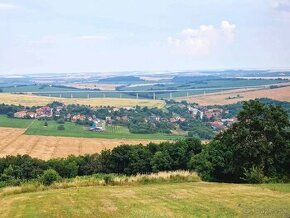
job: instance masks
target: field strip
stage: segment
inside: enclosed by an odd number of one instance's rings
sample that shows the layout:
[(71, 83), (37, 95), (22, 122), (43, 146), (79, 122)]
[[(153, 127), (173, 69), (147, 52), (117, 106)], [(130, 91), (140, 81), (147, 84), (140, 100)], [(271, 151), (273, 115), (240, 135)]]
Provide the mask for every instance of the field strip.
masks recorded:
[[(9, 132), (8, 136), (7, 136), (3, 138), (1, 136), (1, 142), (0, 153), (8, 147), (8, 146), (17, 141), (19, 137), (23, 134), (24, 130), (22, 129), (18, 129), (18, 132), (17, 130)], [(1, 133), (5, 132), (5, 130), (0, 132), (3, 132)], [(4, 129), (6, 129), (5, 127)]]
[(19, 154), (22, 155), (27, 154), (31, 156), (46, 160), (52, 158), (57, 158), (66, 157), (70, 155), (80, 155), (98, 153), (105, 149), (111, 149), (119, 145), (124, 144), (147, 144), (150, 142), (161, 142), (161, 140), (130, 139), (114, 139), (92, 138), (59, 137), (53, 136), (47, 136), (27, 135), (23, 134), (25, 129), (9, 128), (0, 128), (0, 158), (9, 155), (15, 155)]
[[(232, 90), (231, 92), (215, 93), (195, 96), (175, 98), (175, 100), (179, 101), (184, 100), (191, 102), (197, 103), (204, 106), (211, 105), (218, 105), (233, 104), (242, 101), (246, 101), (251, 99), (262, 98), (269, 98), (275, 100), (282, 101), (286, 101), (290, 102), (290, 86), (285, 87), (270, 89), (248, 90)], [(236, 98), (235, 97), (234, 95), (240, 95), (240, 97)]]
[(67, 104), (74, 104), (89, 105), (94, 107), (103, 106), (108, 106), (108, 105), (116, 107), (132, 107), (138, 105), (144, 107), (146, 106), (150, 108), (155, 107), (162, 108), (165, 106), (165, 102), (161, 100), (146, 99), (112, 98), (92, 98), (88, 99), (80, 98), (72, 98), (74, 99), (67, 98), (49, 97), (32, 95), (24, 94), (18, 94), (0, 93), (0, 103), (9, 104), (28, 106), (42, 106), (46, 105), (55, 101), (61, 102)]

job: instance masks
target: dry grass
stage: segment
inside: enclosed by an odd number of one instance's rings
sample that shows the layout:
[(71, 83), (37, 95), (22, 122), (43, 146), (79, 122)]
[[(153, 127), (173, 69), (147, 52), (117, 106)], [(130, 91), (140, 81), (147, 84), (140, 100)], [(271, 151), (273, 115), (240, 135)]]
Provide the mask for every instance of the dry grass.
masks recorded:
[(187, 182), (183, 183), (160, 183), (147, 185), (121, 186), (104, 186), (78, 187), (66, 189), (51, 189), (44, 191), (14, 195), (1, 196), (0, 201), (0, 216), (3, 217), (107, 217), (262, 217), (283, 217), (287, 218), (290, 214), (290, 193), (285, 193), (271, 190), (264, 187), (248, 185), (228, 184), (196, 182)]
[(27, 154), (31, 156), (46, 160), (53, 158), (61, 157), (65, 157), (71, 155), (78, 155), (98, 153), (105, 149), (111, 149), (118, 146), (122, 144), (147, 144), (152, 141), (157, 142), (161, 142), (160, 140), (126, 139), (112, 139), (90, 138), (57, 137), (51, 136), (40, 136), (24, 135), (25, 129), (9, 128), (0, 128), (0, 157), (11, 155), (15, 155), (20, 154), (22, 155)]
[(20, 104), (26, 106), (43, 106), (54, 101), (62, 102), (66, 104), (78, 104), (96, 106), (104, 106), (127, 107), (139, 105), (140, 106), (156, 107), (161, 108), (165, 106), (165, 102), (160, 100), (151, 100), (133, 99), (129, 99), (121, 98), (123, 99), (115, 98), (90, 98), (92, 99), (73, 98), (74, 99), (66, 98), (48, 97), (29, 95), (14, 94), (0, 93), (0, 103), (19, 105)]
[[(252, 90), (254, 89), (247, 90), (243, 89), (228, 91), (221, 93), (209, 94), (196, 96), (192, 96), (188, 98), (177, 98), (176, 100), (180, 101), (182, 100), (186, 100), (190, 102), (194, 102), (204, 106), (211, 105), (219, 105), (232, 104), (236, 103), (240, 101), (244, 101), (252, 99), (261, 98), (267, 97), (275, 100), (286, 101), (290, 102), (290, 86), (286, 87), (285, 87), (273, 89), (266, 89)], [(227, 99), (227, 98), (236, 96), (239, 95), (243, 98)]]

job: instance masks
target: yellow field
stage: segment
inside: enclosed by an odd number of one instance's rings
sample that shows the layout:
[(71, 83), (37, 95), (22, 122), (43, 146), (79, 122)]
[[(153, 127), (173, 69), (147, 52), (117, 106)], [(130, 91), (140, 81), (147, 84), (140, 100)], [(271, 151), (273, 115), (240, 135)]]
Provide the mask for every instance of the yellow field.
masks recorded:
[[(252, 99), (261, 98), (267, 97), (275, 100), (284, 101), (289, 101), (290, 103), (290, 86), (286, 87), (273, 89), (247, 89), (249, 90), (243, 89), (228, 91), (221, 93), (208, 94), (204, 95), (192, 96), (188, 98), (184, 97), (175, 99), (179, 101), (184, 100), (185, 100), (189, 102), (194, 102), (204, 106), (211, 105), (219, 105), (232, 104), (236, 103), (240, 101), (244, 101)], [(226, 98), (238, 96), (237, 95), (243, 96), (241, 97), (243, 98), (228, 99)]]
[[(38, 136), (24, 135), (25, 129), (7, 128), (0, 128), (0, 157), (11, 155), (15, 155), (20, 154), (22, 155), (27, 154), (31, 156), (46, 160), (53, 158), (60, 157), (66, 157), (72, 154), (77, 155), (89, 154), (98, 153), (105, 149), (111, 149), (119, 145), (124, 144), (147, 144), (153, 140), (131, 139), (117, 139), (85, 138), (62, 137), (46, 136)], [(154, 142), (162, 142), (160, 141), (154, 140)]]
[(151, 100), (133, 99), (129, 99), (121, 98), (123, 99), (115, 98), (93, 98), (89, 99), (75, 98), (72, 99), (68, 98), (64, 98), (48, 97), (29, 95), (14, 94), (0, 93), (0, 103), (11, 104), (19, 105), (20, 104), (26, 106), (43, 106), (54, 101), (62, 102), (66, 104), (78, 104), (96, 106), (103, 106), (126, 107), (130, 107), (138, 105), (141, 106), (156, 107), (161, 108), (165, 106), (165, 102), (161, 100)]

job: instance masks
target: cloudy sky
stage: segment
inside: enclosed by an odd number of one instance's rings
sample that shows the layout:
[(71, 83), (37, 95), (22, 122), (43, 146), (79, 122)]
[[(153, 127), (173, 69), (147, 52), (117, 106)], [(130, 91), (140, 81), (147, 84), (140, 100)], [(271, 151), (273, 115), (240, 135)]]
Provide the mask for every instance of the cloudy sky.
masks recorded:
[(0, 74), (12, 73), (83, 72), (123, 71), (146, 70), (150, 71), (183, 70), (197, 70), (243, 68), (290, 68), (290, 0), (153, 0), (84, 0), (80, 1), (62, 0), (0, 0)]

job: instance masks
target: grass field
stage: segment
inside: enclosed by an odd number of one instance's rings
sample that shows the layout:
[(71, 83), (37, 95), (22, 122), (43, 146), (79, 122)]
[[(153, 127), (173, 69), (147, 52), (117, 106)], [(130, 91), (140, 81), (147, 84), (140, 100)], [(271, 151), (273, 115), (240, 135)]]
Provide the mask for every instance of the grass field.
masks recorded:
[(19, 105), (30, 106), (43, 106), (48, 104), (54, 101), (62, 102), (66, 104), (78, 104), (96, 106), (101, 106), (124, 107), (130, 107), (138, 105), (142, 107), (148, 106), (149, 108), (156, 107), (161, 108), (165, 106), (165, 102), (160, 100), (129, 99), (123, 98), (92, 98), (88, 99), (80, 98), (72, 98), (74, 99), (66, 98), (48, 97), (42, 96), (26, 95), (16, 94), (0, 93), (0, 103)]
[(24, 119), (18, 119), (6, 118), (8, 117), (4, 115), (0, 115), (0, 127), (4, 127), (19, 128), (29, 128), (27, 127), (31, 124), (32, 120)]
[(4, 115), (0, 115), (0, 127), (21, 128), (26, 128), (25, 134), (28, 135), (56, 136), (70, 137), (85, 138), (93, 138), (116, 139), (137, 139), (160, 140), (176, 140), (182, 138), (182, 136), (170, 134), (164, 134), (160, 133), (152, 134), (136, 134), (130, 133), (127, 127), (117, 126), (107, 126), (106, 131), (102, 132), (93, 132), (88, 130), (88, 127), (82, 126), (71, 122), (67, 122), (64, 124), (65, 130), (61, 131), (57, 129), (59, 125), (56, 121), (47, 121), (48, 126), (44, 126), (45, 121), (8, 118)]
[(172, 140), (181, 138), (180, 136), (165, 134), (158, 133), (154, 134), (134, 134), (129, 132), (128, 128), (120, 126), (107, 126), (105, 132), (96, 132), (88, 131), (88, 127), (81, 126), (74, 123), (68, 122), (64, 124), (66, 130), (60, 131), (56, 128), (60, 125), (54, 121), (48, 121), (48, 125), (46, 128), (44, 125), (44, 121), (35, 120), (27, 130), (24, 134), (31, 135), (57, 136), (75, 137), (90, 138), (104, 138), (111, 139), (115, 138), (126, 139), (147, 139), (151, 140), (155, 139), (160, 140)]
[[(287, 101), (290, 102), (290, 86), (286, 87), (271, 89), (249, 90), (242, 89), (224, 92), (223, 93), (219, 93), (203, 95), (195, 96), (191, 96), (188, 98), (183, 97), (174, 99), (180, 101), (185, 100), (189, 102), (194, 102), (204, 106), (211, 105), (219, 105), (232, 104), (236, 103), (240, 101), (246, 101), (251, 99), (262, 98), (266, 97), (275, 100), (283, 101)], [(228, 99), (229, 97), (233, 97), (238, 95), (242, 96), (241, 97), (241, 98)]]
[(290, 184), (278, 185), (284, 187), (282, 192), (278, 189), (273, 189), (273, 185), (247, 185), (215, 183), (195, 182), (189, 183), (178, 183), (122, 186), (107, 186), (83, 187), (45, 191), (4, 196), (0, 198), (0, 216), (3, 217), (255, 217), (288, 218), (290, 215)]
[(29, 135), (24, 135), (25, 129), (10, 128), (6, 128), (0, 127), (0, 157), (11, 155), (15, 155), (20, 154), (22, 155), (27, 154), (31, 156), (46, 160), (53, 158), (60, 157), (66, 157), (72, 154), (78, 156), (78, 155), (99, 153), (105, 149), (112, 149), (122, 144), (148, 144), (149, 142), (153, 142), (160, 143), (162, 140), (150, 139), (122, 139), (88, 138), (64, 137), (49, 136)]

